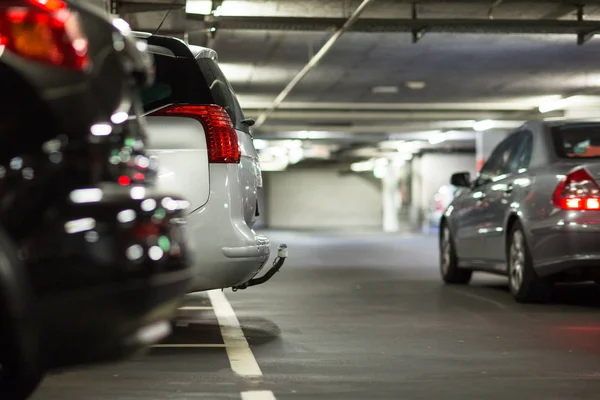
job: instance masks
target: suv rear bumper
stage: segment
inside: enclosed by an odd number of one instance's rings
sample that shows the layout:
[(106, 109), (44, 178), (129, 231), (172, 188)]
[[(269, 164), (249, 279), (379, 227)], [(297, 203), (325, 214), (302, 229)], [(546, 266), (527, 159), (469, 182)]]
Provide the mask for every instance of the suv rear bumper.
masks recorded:
[(249, 204), (256, 204), (256, 199), (248, 200), (255, 190), (240, 177), (249, 171), (240, 171), (245, 165), (232, 164), (228, 165), (210, 165), (211, 195), (207, 203), (190, 214), (187, 219), (190, 236), (193, 241), (194, 253), (198, 254), (196, 261), (196, 277), (191, 291), (200, 291), (227, 288), (240, 285), (247, 282), (259, 273), (270, 258), (270, 241), (267, 237), (257, 234), (250, 226), (246, 216)]

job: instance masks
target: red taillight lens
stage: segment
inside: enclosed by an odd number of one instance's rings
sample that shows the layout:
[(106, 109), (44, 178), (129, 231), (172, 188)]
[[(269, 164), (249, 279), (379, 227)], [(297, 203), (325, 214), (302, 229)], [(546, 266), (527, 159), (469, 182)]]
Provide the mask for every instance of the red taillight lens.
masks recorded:
[(84, 68), (89, 64), (88, 53), (88, 41), (82, 29), (78, 16), (66, 8), (66, 3), (58, 0), (41, 1), (37, 0), (31, 0), (24, 2), (18, 2), (17, 6), (0, 9), (0, 45), (13, 52), (23, 57), (61, 67), (79, 70)]
[(150, 114), (152, 116), (167, 116), (186, 117), (193, 118), (201, 122), (205, 130), (208, 149), (209, 162), (214, 163), (240, 163), (240, 151), (238, 141), (238, 137), (232, 122), (225, 109), (217, 105), (171, 105)]
[(583, 167), (570, 173), (560, 182), (555, 191), (553, 198), (553, 203), (556, 207), (567, 210), (600, 210), (600, 188), (588, 172)]

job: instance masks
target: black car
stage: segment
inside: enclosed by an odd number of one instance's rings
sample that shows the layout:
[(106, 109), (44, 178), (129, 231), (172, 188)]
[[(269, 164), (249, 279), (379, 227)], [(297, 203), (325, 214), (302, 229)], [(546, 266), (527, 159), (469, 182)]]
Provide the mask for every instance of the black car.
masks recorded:
[(0, 399), (24, 399), (36, 387), (45, 371), (85, 363), (117, 360), (132, 354), (164, 338), (170, 332), (168, 324), (191, 280), (191, 258), (186, 243), (184, 211), (188, 204), (184, 200), (152, 189), (157, 165), (145, 154), (145, 133), (140, 114), (139, 88), (152, 81), (152, 61), (129, 34), (122, 21), (112, 19), (90, 6), (58, 0), (7, 0), (0, 5)]

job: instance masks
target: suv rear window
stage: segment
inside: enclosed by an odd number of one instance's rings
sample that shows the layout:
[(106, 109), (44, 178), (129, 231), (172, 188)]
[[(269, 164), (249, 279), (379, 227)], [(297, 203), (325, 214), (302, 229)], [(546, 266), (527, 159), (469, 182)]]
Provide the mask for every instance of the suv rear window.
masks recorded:
[(193, 104), (213, 104), (214, 102), (212, 95), (194, 59), (178, 58), (171, 56), (158, 54), (154, 54), (155, 65), (156, 69), (156, 78), (154, 84), (150, 87), (143, 90), (141, 95), (145, 113), (146, 112), (174, 103)]
[(552, 128), (552, 134), (554, 139), (557, 155), (562, 158), (600, 158), (600, 123), (588, 123), (584, 124), (576, 124), (566, 125)]
[(235, 93), (230, 83), (216, 62), (211, 59), (204, 58), (197, 60), (216, 103), (224, 108), (230, 116), (237, 130), (243, 131), (250, 134), (248, 125), (243, 123), (245, 117), (242, 109), (238, 101)]

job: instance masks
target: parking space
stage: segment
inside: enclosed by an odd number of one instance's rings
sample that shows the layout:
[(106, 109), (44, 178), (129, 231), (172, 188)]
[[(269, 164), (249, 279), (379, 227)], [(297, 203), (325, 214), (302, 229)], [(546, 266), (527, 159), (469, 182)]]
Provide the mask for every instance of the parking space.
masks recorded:
[[(226, 301), (220, 292), (188, 296), (188, 301), (180, 311), (174, 335), (147, 354), (125, 363), (77, 370), (49, 377), (33, 398), (37, 400), (222, 399), (430, 399), (434, 398), (455, 399), (473, 398), (498, 399), (593, 399), (600, 393), (600, 294), (594, 284), (559, 287), (552, 303), (544, 305), (522, 305), (514, 302), (507, 291), (506, 278), (477, 276), (469, 287), (443, 286), (438, 276), (436, 237), (407, 234), (389, 235), (374, 233), (314, 233), (268, 232), (275, 239), (294, 246), (293, 257), (272, 283), (238, 292), (225, 291)], [(244, 336), (238, 337), (237, 320)]]

